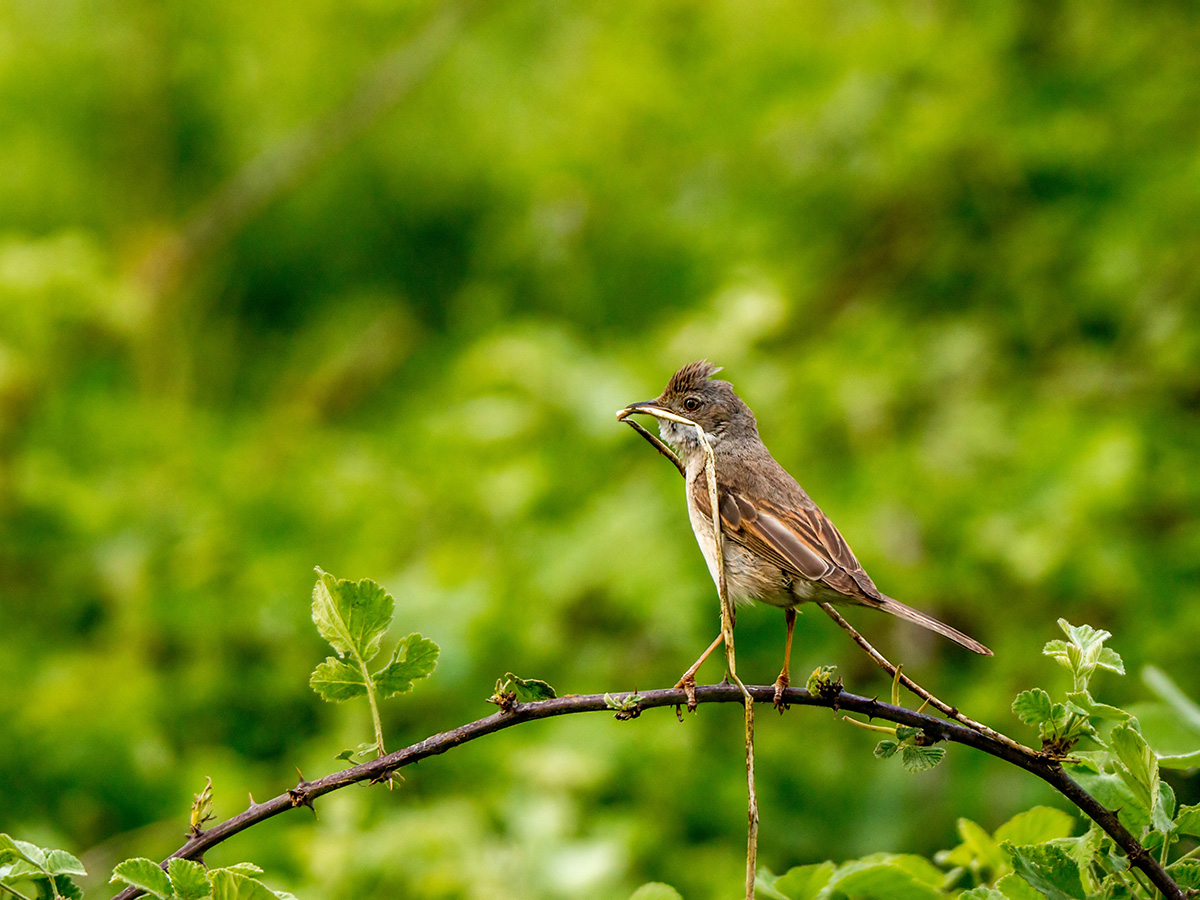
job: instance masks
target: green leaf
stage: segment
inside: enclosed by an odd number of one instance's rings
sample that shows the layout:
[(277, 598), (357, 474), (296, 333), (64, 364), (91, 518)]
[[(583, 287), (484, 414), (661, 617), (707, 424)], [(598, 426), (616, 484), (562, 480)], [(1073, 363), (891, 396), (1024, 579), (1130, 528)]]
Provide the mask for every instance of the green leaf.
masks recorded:
[(861, 900), (941, 900), (944, 896), (938, 887), (945, 875), (925, 859), (906, 855), (875, 854), (840, 866), (826, 889)]
[(935, 858), (940, 865), (965, 868), (976, 874), (983, 872), (998, 873), (1007, 869), (1007, 857), (1001, 852), (997, 843), (980, 825), (966, 818), (958, 818), (957, 829), (962, 842), (951, 850), (939, 852)]
[(206, 868), (202, 864), (189, 860), (175, 858), (168, 861), (168, 873), (170, 881), (178, 900), (201, 900), (212, 895), (212, 887), (209, 881)]
[(1093, 821), (1084, 835), (1077, 837), (1054, 839), (1050, 842), (1060, 847), (1076, 862), (1079, 867), (1081, 874), (1087, 873), (1092, 865), (1105, 838), (1105, 832)]
[(1061, 810), (1043, 806), (1037, 806), (1016, 815), (996, 829), (993, 836), (996, 842), (1008, 842), (1018, 846), (1044, 843), (1053, 839), (1069, 837), (1075, 826), (1075, 819), (1069, 814)]
[(1160, 777), (1156, 756), (1139, 733), (1127, 723), (1114, 727), (1109, 736), (1109, 743), (1120, 765), (1117, 772), (1127, 783), (1140, 807), (1150, 812), (1158, 802)]
[(900, 746), (896, 740), (886, 739), (879, 742), (874, 749), (874, 757), (881, 759), (885, 759), (890, 757), (896, 753)]
[(1140, 807), (1132, 790), (1120, 776), (1101, 771), (1092, 761), (1084, 758), (1079, 754), (1081, 762), (1063, 763), (1065, 771), (1089, 793), (1108, 809), (1116, 810), (1119, 819), (1126, 828), (1136, 834), (1150, 825), (1150, 811)]
[(1192, 836), (1200, 836), (1200, 804), (1181, 807), (1175, 819), (1175, 826), (1180, 834)]
[(1130, 712), (1117, 707), (1095, 701), (1087, 690), (1069, 693), (1067, 697), (1068, 701), (1085, 715), (1120, 722), (1127, 721), (1131, 716)]
[(814, 900), (829, 883), (833, 877), (837, 867), (830, 860), (825, 862), (794, 867), (776, 879), (772, 886), (781, 894), (792, 900)]
[(996, 883), (996, 888), (1006, 900), (1045, 900), (1045, 895), (1036, 890), (1017, 874), (1011, 873), (999, 879)]
[(1037, 727), (1053, 720), (1053, 704), (1047, 692), (1039, 688), (1035, 688), (1019, 693), (1012, 703), (1012, 710), (1023, 723)]
[(1138, 719), (1140, 732), (1159, 758), (1161, 768), (1188, 768), (1200, 763), (1200, 731), (1173, 705), (1158, 701), (1134, 704), (1128, 711)]
[(310, 677), (310, 686), (323, 699), (330, 702), (342, 702), (367, 694), (367, 687), (362, 671), (357, 665), (353, 665), (333, 657), (328, 657), (325, 661), (319, 664)]
[(1100, 651), (1095, 662), (1097, 666), (1117, 673), (1121, 675), (1126, 675), (1124, 664), (1122, 659), (1118, 653), (1110, 648), (1104, 647)]
[(632, 894), (630, 900), (683, 900), (682, 896), (672, 887), (664, 883), (658, 882), (651, 882), (641, 886)]
[(554, 688), (546, 682), (538, 679), (523, 679), (508, 671), (503, 678), (506, 689), (514, 692), (519, 702), (534, 702), (544, 700), (553, 699), (557, 696)]
[(1086, 690), (1088, 681), (1096, 668), (1099, 667), (1124, 674), (1124, 667), (1120, 657), (1116, 652), (1104, 647), (1104, 642), (1112, 636), (1109, 632), (1093, 628), (1088, 625), (1073, 626), (1064, 619), (1059, 619), (1058, 624), (1067, 636), (1067, 641), (1056, 640), (1048, 642), (1042, 651), (1072, 671), (1076, 690)]
[(391, 622), (394, 610), (394, 599), (376, 583), (366, 578), (356, 582), (336, 578), (318, 569), (318, 579), (314, 587), (312, 598), (312, 618), (320, 633), (334, 648), (340, 656), (351, 654), (365, 662), (370, 661), (378, 652), (380, 643)]
[(978, 887), (965, 891), (958, 896), (957, 900), (1005, 900), (1005, 896), (997, 890), (984, 886), (978, 886)]
[(925, 771), (936, 766), (944, 759), (946, 751), (941, 747), (923, 747), (911, 744), (903, 744), (901, 754), (901, 761), (905, 770), (911, 773), (915, 773)]
[(0, 833), (0, 861), (9, 858), (19, 859), (28, 863), (37, 870), (48, 875), (46, 867), (46, 858), (45, 851), (33, 844), (25, 841), (12, 838), (7, 834)]
[(1009, 855), (1015, 873), (1050, 900), (1086, 900), (1086, 895), (1082, 884), (1078, 865), (1063, 849), (1052, 844), (1043, 844), (1019, 846), (1005, 840), (1000, 846)]
[(1178, 755), (1159, 755), (1158, 758), (1160, 769), (1189, 769), (1200, 766), (1200, 750), (1188, 754)]
[(114, 868), (110, 883), (121, 883), (138, 889), (160, 900), (172, 900), (174, 893), (168, 876), (155, 861), (143, 858), (135, 858), (123, 861)]
[(49, 875), (87, 875), (86, 871), (80, 860), (65, 851), (57, 849), (46, 850), (46, 861), (45, 868)]
[(1186, 890), (1200, 890), (1200, 860), (1181, 860), (1167, 867), (1167, 871), (1180, 887)]
[[(212, 871), (221, 871), (232, 872), (244, 875), (254, 876), (263, 874), (264, 870), (260, 867), (253, 863), (247, 862), (241, 862)], [(369, 747), (374, 745), (365, 745)]]
[(230, 867), (222, 869), (211, 870), (209, 874), (213, 890), (213, 900), (276, 900), (276, 895), (260, 881)]
[(916, 727), (900, 725), (896, 727), (896, 735), (898, 740), (902, 742), (913, 738), (917, 735), (921, 733), (921, 729)]
[(415, 680), (426, 677), (435, 669), (440, 649), (436, 643), (414, 632), (402, 639), (397, 646), (388, 665), (375, 674), (374, 680), (381, 697), (385, 698), (411, 691)]
[(356, 751), (352, 749), (343, 749), (335, 758), (336, 760), (353, 762), (353, 758), (356, 754)]
[(64, 875), (54, 877), (54, 884), (59, 896), (63, 900), (82, 900), (83, 895), (81, 890), (75, 882), (68, 876)]

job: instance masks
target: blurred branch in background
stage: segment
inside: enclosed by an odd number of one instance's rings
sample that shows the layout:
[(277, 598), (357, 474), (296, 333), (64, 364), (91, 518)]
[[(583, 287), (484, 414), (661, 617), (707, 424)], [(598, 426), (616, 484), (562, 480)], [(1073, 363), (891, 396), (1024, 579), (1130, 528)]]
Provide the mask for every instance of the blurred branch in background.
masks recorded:
[(227, 242), (270, 205), (298, 185), (313, 170), (362, 133), (396, 105), (434, 70), (460, 37), (471, 4), (453, 3), (443, 6), (421, 30), (366, 73), (343, 105), (302, 127), (258, 155), (214, 193), (178, 232), (167, 238), (147, 256), (138, 273), (138, 281), (154, 303), (173, 293), (194, 267)]

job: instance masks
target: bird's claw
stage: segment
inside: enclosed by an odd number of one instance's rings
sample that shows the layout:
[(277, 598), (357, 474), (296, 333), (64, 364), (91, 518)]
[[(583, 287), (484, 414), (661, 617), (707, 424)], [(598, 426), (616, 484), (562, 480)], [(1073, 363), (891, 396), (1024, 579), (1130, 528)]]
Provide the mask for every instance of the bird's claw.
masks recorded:
[(790, 706), (784, 699), (786, 690), (790, 684), (790, 679), (785, 673), (781, 673), (774, 684), (774, 695), (773, 704), (775, 709), (782, 715)]
[(676, 689), (682, 688), (685, 692), (687, 700), (687, 708), (689, 712), (695, 712), (698, 705), (696, 697), (696, 683), (694, 674), (689, 672), (685, 674), (675, 686)]

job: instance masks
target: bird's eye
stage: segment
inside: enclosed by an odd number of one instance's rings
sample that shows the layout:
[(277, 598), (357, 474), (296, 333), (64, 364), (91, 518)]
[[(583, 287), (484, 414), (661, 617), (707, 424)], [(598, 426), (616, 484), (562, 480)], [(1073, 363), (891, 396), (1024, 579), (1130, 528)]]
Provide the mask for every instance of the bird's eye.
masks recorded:
[(700, 401), (694, 397), (689, 397), (684, 400), (683, 406), (685, 410), (693, 412), (700, 408)]

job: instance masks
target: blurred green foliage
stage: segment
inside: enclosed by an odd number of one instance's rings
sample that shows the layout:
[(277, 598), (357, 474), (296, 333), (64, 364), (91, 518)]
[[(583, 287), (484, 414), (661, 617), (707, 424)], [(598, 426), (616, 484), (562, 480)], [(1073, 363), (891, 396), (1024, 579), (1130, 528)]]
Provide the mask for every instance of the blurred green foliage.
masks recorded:
[[(672, 468), (612, 418), (619, 406), (656, 395), (674, 367), (704, 355), (718, 362), (758, 414), (765, 441), (842, 529), (881, 589), (959, 626), (997, 651), (983, 660), (907, 625), (861, 611), (852, 621), (931, 690), (1004, 731), (1021, 728), (1008, 706), (1019, 689), (1070, 687), (1038, 652), (1060, 617), (1108, 629), (1132, 673), (1151, 661), (1197, 697), (1200, 629), (1200, 229), (1200, 14), (1191, 3), (1043, 2), (515, 2), (472, 9), (434, 69), (397, 105), (160, 289), (189, 220), (253, 157), (346, 102), (362, 73), (424, 26), (428, 3), (17, 0), (0, 8), (0, 691), (0, 830), (79, 851), (93, 874), (128, 856), (162, 857), (179, 843), (191, 795), (212, 775), (219, 817), (334, 766), (336, 752), (370, 731), (365, 709), (321, 704), (306, 680), (325, 652), (308, 616), (313, 567), (380, 581), (397, 600), (395, 638), (417, 630), (442, 646), (437, 679), (382, 713), (390, 747), (492, 712), (484, 700), (505, 671), (548, 680), (563, 692), (625, 691), (670, 684), (718, 630), (717, 607)], [(615, 723), (608, 716), (532, 725), (459, 750), (410, 772), (401, 791), (343, 791), (307, 814), (271, 821), (211, 854), (214, 866), (251, 858), (300, 897), (602, 898), (663, 880), (692, 900), (733, 895), (741, 881), (745, 820), (739, 710)], [(960, 748), (935, 770), (911, 777), (871, 758), (872, 737), (812, 711), (759, 722), (760, 859), (773, 869), (882, 851), (927, 853), (953, 844), (958, 815), (991, 829), (1049, 794), (1031, 780)], [(819, 613), (798, 623), (795, 671), (835, 662), (851, 691), (884, 694), (888, 682)], [(778, 611), (759, 608), (738, 617), (742, 677), (773, 680), (784, 632)], [(1194, 774), (1170, 775), (1181, 804), (1200, 800)], [(1127, 678), (1107, 698), (1124, 705), (1145, 693)]]

